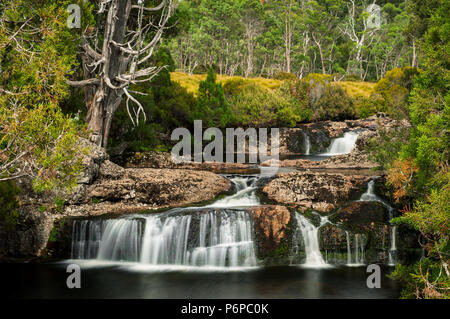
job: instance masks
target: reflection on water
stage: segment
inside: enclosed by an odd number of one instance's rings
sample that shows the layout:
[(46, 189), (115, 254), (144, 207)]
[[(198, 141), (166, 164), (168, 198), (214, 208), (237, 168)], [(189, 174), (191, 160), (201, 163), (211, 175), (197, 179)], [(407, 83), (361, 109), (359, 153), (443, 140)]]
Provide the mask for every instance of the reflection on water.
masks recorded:
[(399, 292), (394, 282), (384, 277), (392, 270), (383, 267), (382, 289), (369, 289), (366, 285), (367, 275), (366, 268), (337, 267), (330, 269), (306, 269), (299, 267), (277, 267), (223, 271), (192, 271), (187, 268), (151, 270), (134, 268), (130, 265), (119, 263), (100, 264), (96, 262), (90, 264), (86, 261), (80, 264), (82, 269), (81, 288), (71, 290), (66, 287), (67, 274), (66, 269), (67, 262), (48, 264), (2, 264), (0, 279), (4, 293), (8, 292), (7, 298), (169, 298), (183, 299), (188, 298), (198, 299), (235, 298), (241, 299), (246, 298), (296, 299), (309, 298), (356, 298), (360, 299), (373, 298), (398, 298)]

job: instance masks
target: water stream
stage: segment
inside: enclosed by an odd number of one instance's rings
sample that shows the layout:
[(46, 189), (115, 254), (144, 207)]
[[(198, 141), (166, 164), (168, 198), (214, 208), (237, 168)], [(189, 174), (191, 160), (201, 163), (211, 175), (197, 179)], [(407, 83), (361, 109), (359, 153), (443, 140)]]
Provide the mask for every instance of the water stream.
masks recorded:
[(355, 132), (346, 132), (343, 137), (333, 139), (331, 144), (327, 151), (319, 155), (326, 156), (334, 156), (346, 154), (352, 153), (351, 152), (355, 146), (357, 140), (359, 136), (359, 133)]
[[(384, 205), (388, 209), (389, 215), (389, 221), (394, 218), (395, 210), (391, 205), (376, 195), (375, 190), (375, 178), (368, 183), (368, 187), (366, 192), (361, 195), (360, 201), (364, 201), (368, 202), (373, 201), (378, 202)], [(396, 246), (397, 227), (391, 223), (390, 229), (391, 235), (390, 241), (391, 239), (391, 244), (390, 248), (388, 252), (388, 264), (393, 267), (396, 263), (397, 244)]]
[(162, 214), (148, 215), (135, 215), (124, 218), (107, 220), (75, 221), (73, 226), (72, 243), (72, 259), (93, 259), (105, 261), (113, 261), (134, 262), (146, 265), (177, 265), (201, 267), (205, 266), (216, 267), (255, 267), (258, 263), (255, 252), (253, 237), (253, 227), (251, 219), (245, 211), (239, 208), (259, 205), (260, 201), (256, 194), (256, 188), (257, 176), (235, 176), (230, 178), (236, 189), (236, 193), (219, 200), (210, 205), (198, 208), (193, 207), (173, 210)]

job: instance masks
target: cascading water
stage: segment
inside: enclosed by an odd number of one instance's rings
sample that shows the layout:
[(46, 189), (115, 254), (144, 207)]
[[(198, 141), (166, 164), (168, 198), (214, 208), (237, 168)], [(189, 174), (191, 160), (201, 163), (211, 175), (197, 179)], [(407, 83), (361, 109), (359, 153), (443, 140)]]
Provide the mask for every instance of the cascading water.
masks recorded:
[[(193, 215), (175, 216), (165, 217), (161, 215), (135, 219), (131, 218), (115, 220), (95, 221), (76, 221), (73, 226), (74, 238), (72, 248), (72, 259), (96, 259), (100, 260), (138, 262), (149, 265), (174, 265), (228, 267), (249, 267), (258, 265), (254, 249), (252, 225), (250, 218), (244, 211), (215, 211)], [(192, 225), (195, 219), (198, 225), (198, 233)]]
[(397, 230), (396, 226), (392, 226), (391, 229), (391, 247), (388, 253), (388, 259), (389, 257), (388, 264), (388, 265), (393, 266), (397, 265), (396, 264), (396, 254), (397, 250), (396, 245), (396, 230)]
[(296, 212), (295, 217), (298, 227), (297, 231), (294, 235), (294, 253), (298, 253), (299, 247), (298, 249), (300, 239), (304, 245), (306, 257), (304, 264), (304, 266), (309, 267), (322, 267), (327, 265), (323, 258), (319, 248), (318, 231), (321, 226), (322, 226), (329, 221), (325, 218), (321, 218), (321, 224), (319, 227), (315, 227), (309, 220), (300, 213)]
[(108, 220), (75, 221), (73, 225), (72, 244), (72, 259), (95, 259), (99, 260), (137, 262), (146, 265), (171, 265), (225, 267), (252, 267), (258, 265), (254, 246), (252, 221), (249, 215), (236, 207), (259, 205), (259, 200), (255, 194), (257, 177), (237, 177), (230, 178), (237, 190), (236, 194), (215, 202), (211, 205), (199, 208), (176, 209), (164, 214), (153, 215), (131, 216), (127, 218)]
[(305, 153), (304, 155), (310, 155), (311, 147), (311, 143), (309, 134), (304, 132), (303, 134), (304, 138), (305, 146), (304, 145)]
[[(361, 195), (360, 201), (375, 201), (380, 203), (384, 205), (388, 209), (389, 215), (389, 222), (394, 216), (395, 209), (385, 201), (377, 196), (375, 193), (375, 180), (371, 180), (368, 184), (368, 188), (366, 192)], [(396, 233), (397, 229), (395, 225), (390, 225), (391, 235), (391, 246), (388, 253), (388, 264), (392, 266), (396, 264), (395, 256), (397, 251), (396, 242)]]
[(346, 132), (343, 137), (338, 138), (334, 139), (333, 140), (330, 146), (326, 152), (320, 155), (330, 156), (333, 156), (347, 154), (351, 153), (354, 147), (359, 136), (359, 133), (355, 132)]
[(222, 199), (217, 201), (209, 206), (207, 207), (216, 208), (222, 208), (241, 207), (256, 206), (260, 204), (260, 201), (256, 194), (256, 183), (258, 179), (257, 177), (240, 177), (238, 176), (233, 178), (229, 178), (234, 185), (237, 191), (235, 194)]
[(353, 253), (354, 259), (353, 261), (352, 255), (351, 242), (350, 235), (348, 231), (345, 231), (346, 235), (347, 249), (347, 266), (359, 266), (364, 265), (365, 257), (365, 253), (364, 242), (362, 237), (361, 234), (355, 234), (354, 239), (354, 248)]

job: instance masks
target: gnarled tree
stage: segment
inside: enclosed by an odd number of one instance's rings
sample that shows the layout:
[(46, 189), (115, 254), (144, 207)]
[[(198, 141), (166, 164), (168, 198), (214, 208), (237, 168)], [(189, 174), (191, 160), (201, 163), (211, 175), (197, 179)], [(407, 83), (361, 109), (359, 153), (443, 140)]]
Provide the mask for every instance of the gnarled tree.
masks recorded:
[(112, 120), (114, 114), (126, 97), (126, 106), (133, 124), (138, 124), (141, 117), (146, 117), (141, 104), (133, 95), (142, 93), (131, 91), (130, 86), (137, 83), (149, 81), (159, 73), (161, 67), (151, 65), (150, 59), (164, 32), (169, 27), (169, 20), (174, 12), (178, 1), (163, 0), (157, 5), (155, 1), (133, 0), (100, 0), (98, 14), (100, 18), (99, 27), (95, 28), (88, 27), (84, 29), (82, 45), (82, 59), (84, 75), (84, 79), (80, 81), (69, 81), (69, 84), (75, 87), (84, 87), (87, 110), (87, 119), (88, 129), (91, 133), (91, 141), (106, 148)]

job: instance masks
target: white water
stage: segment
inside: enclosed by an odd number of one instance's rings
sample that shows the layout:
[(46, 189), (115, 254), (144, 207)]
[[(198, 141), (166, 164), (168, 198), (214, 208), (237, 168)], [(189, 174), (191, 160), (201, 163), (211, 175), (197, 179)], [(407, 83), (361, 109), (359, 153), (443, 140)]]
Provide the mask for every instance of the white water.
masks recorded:
[(390, 266), (395, 266), (397, 262), (396, 261), (396, 250), (397, 252), (396, 243), (396, 226), (392, 226), (391, 229), (391, 247), (388, 253), (388, 259), (389, 257), (388, 264)]
[(305, 155), (310, 155), (311, 145), (311, 143), (309, 135), (307, 133), (303, 133), (304, 137), (305, 145)]
[[(256, 183), (259, 178), (255, 176), (243, 177), (236, 176), (229, 179), (235, 184), (236, 193), (218, 201), (209, 206), (195, 208), (177, 209), (168, 214), (134, 216), (127, 218), (108, 220), (75, 221), (73, 226), (72, 243), (72, 259), (95, 259), (99, 261), (128, 262), (151, 266), (163, 265), (168, 266), (219, 267), (235, 268), (240, 267), (253, 267), (257, 265), (257, 260), (254, 247), (252, 223), (251, 219), (245, 211), (236, 208), (259, 205), (260, 201), (256, 195)], [(226, 208), (235, 208), (232, 210), (226, 210)]]
[(343, 137), (338, 138), (334, 139), (333, 140), (330, 146), (326, 152), (319, 155), (331, 156), (335, 156), (339, 155), (348, 154), (352, 151), (355, 145), (359, 135), (359, 133), (355, 132), (346, 132)]
[[(254, 249), (252, 226), (250, 217), (244, 211), (221, 211), (204, 213), (199, 216), (190, 215), (166, 217), (159, 215), (136, 219), (125, 219), (98, 221), (83, 221), (74, 223), (74, 238), (72, 252), (72, 259), (95, 259), (105, 261), (114, 261), (137, 262), (146, 265), (175, 265), (198, 266), (227, 267), (249, 267), (258, 265)], [(199, 226), (198, 234), (192, 226), (195, 218)], [(92, 234), (90, 230), (95, 230)], [(101, 232), (101, 237), (97, 230)]]
[[(321, 224), (319, 227), (315, 227), (309, 220), (300, 213), (296, 212), (295, 217), (298, 227), (298, 231), (300, 232), (303, 242), (306, 256), (306, 260), (302, 266), (309, 267), (319, 268), (327, 265), (320, 251), (318, 236), (318, 229), (322, 226), (327, 222), (327, 218), (321, 219)], [(298, 245), (298, 240), (300, 240), (298, 234), (294, 235)], [(294, 252), (298, 252), (298, 246), (294, 249)]]
[[(380, 203), (384, 205), (388, 209), (389, 213), (389, 221), (394, 217), (394, 211), (395, 209), (382, 199), (378, 197), (375, 193), (375, 180), (371, 180), (368, 184), (368, 188), (366, 192), (361, 195), (360, 201), (375, 201)], [(396, 264), (396, 257), (395, 259), (397, 249), (396, 244), (396, 231), (397, 229), (395, 225), (390, 226), (391, 236), (391, 245), (390, 249), (388, 253), (388, 264), (392, 266)]]
[[(354, 242), (354, 246), (353, 253), (352, 255), (352, 251), (350, 239), (350, 235), (348, 231), (346, 231), (347, 251), (347, 266), (354, 267), (356, 267), (364, 265), (365, 259), (365, 253), (364, 242), (362, 237), (361, 234), (355, 234), (353, 242)], [(352, 256), (353, 254), (354, 258), (353, 260)]]
[(235, 186), (237, 191), (235, 194), (219, 200), (212, 204), (206, 207), (215, 208), (220, 208), (243, 207), (248, 207), (260, 205), (260, 201), (256, 194), (256, 183), (258, 179), (257, 177), (235, 177), (230, 179)]

